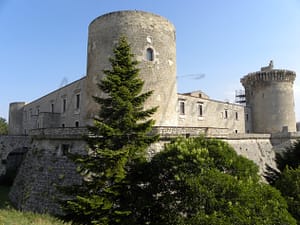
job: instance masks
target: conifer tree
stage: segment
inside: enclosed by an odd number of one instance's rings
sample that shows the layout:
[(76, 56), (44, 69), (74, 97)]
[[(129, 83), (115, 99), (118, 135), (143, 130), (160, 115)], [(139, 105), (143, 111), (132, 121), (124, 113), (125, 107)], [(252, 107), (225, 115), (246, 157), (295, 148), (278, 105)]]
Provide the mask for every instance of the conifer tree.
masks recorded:
[(88, 146), (88, 154), (72, 156), (78, 166), (78, 170), (83, 176), (83, 183), (79, 186), (73, 186), (70, 190), (76, 194), (76, 198), (68, 201), (64, 206), (67, 214), (66, 218), (80, 224), (121, 224), (123, 217), (131, 213), (129, 209), (123, 209), (121, 204), (122, 190), (126, 189), (130, 189), (130, 183), (127, 182), (126, 176), (132, 167), (138, 163), (146, 160), (146, 150), (149, 145), (157, 140), (159, 136), (151, 136), (149, 134), (155, 121), (148, 118), (154, 114), (157, 108), (144, 109), (144, 104), (147, 99), (152, 93), (152, 91), (142, 93), (144, 83), (139, 77), (138, 62), (135, 60), (130, 47), (125, 37), (121, 37), (117, 45), (114, 49), (114, 56), (109, 59), (113, 69), (103, 71), (106, 76), (98, 85), (101, 92), (105, 93), (105, 97), (94, 97), (94, 100), (99, 104), (100, 108), (98, 116), (94, 120), (94, 126), (88, 127), (90, 134), (86, 139)]

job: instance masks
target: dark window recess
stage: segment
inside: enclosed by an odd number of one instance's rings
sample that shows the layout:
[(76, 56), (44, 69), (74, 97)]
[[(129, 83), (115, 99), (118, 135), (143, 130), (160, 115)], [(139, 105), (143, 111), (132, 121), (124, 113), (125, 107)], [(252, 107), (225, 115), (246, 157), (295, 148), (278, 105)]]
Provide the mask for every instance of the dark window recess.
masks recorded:
[(154, 53), (152, 48), (147, 48), (146, 52), (146, 56), (148, 61), (153, 61), (154, 59)]
[(184, 102), (180, 102), (180, 115), (185, 115), (185, 103)]
[(70, 145), (68, 144), (62, 144), (61, 147), (62, 155), (67, 155), (68, 154), (70, 149)]
[(76, 109), (79, 109), (80, 107), (80, 94), (77, 94), (76, 97)]

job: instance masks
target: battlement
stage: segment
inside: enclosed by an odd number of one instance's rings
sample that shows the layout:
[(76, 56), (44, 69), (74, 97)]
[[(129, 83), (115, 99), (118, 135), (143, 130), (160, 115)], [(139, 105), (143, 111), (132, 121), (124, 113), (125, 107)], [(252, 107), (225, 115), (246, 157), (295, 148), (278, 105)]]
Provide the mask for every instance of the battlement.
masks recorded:
[(293, 83), (295, 79), (296, 75), (296, 74), (294, 71), (278, 69), (273, 69), (271, 70), (263, 70), (251, 73), (245, 76), (241, 79), (241, 83), (245, 86), (258, 82), (261, 83), (262, 81), (266, 81), (266, 82), (270, 81), (285, 82), (289, 82)]

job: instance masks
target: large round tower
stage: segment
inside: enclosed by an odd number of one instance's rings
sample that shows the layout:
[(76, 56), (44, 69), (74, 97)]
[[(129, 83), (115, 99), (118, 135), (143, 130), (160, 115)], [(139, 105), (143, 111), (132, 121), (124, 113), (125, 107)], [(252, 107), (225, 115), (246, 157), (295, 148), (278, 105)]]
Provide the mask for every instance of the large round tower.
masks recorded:
[(153, 95), (149, 98), (145, 104), (145, 109), (156, 106), (160, 107), (153, 117), (156, 121), (156, 125), (177, 125), (176, 107), (177, 101), (176, 74), (176, 45), (175, 28), (168, 20), (160, 16), (145, 12), (139, 11), (118, 11), (103, 15), (97, 18), (89, 24), (88, 49), (87, 74), (87, 100), (86, 104), (87, 118), (92, 118), (99, 112), (99, 107), (94, 102), (91, 96), (97, 96), (101, 95), (96, 84), (104, 77), (103, 70), (111, 68), (109, 60), (113, 53), (113, 49), (118, 41), (120, 36), (125, 36), (131, 46), (132, 53), (134, 54), (139, 62), (140, 73), (141, 79), (145, 80), (143, 91), (154, 90)]
[(252, 128), (254, 133), (272, 133), (288, 131), (291, 132), (296, 132), (296, 122), (294, 108), (294, 102), (293, 83), (296, 76), (295, 72), (289, 70), (273, 69), (273, 62), (271, 61), (268, 67), (262, 67), (260, 71), (248, 74), (241, 79), (241, 82), (245, 89), (246, 101), (246, 105), (251, 108)]

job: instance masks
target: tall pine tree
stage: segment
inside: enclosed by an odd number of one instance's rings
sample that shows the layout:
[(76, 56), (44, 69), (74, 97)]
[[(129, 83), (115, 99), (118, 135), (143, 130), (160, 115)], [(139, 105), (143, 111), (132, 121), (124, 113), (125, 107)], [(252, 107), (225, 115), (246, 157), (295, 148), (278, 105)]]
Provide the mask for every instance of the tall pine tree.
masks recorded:
[(154, 120), (148, 118), (158, 109), (156, 107), (144, 110), (144, 103), (152, 93), (152, 91), (142, 93), (144, 83), (139, 77), (138, 62), (135, 60), (130, 47), (125, 37), (121, 37), (117, 45), (114, 49), (114, 56), (109, 59), (112, 67), (112, 70), (104, 70), (105, 77), (98, 85), (101, 92), (105, 93), (105, 97), (94, 97), (94, 100), (99, 104), (100, 108), (98, 116), (94, 120), (94, 126), (89, 127), (90, 135), (87, 137), (88, 151), (87, 155), (77, 155), (72, 157), (78, 165), (78, 170), (83, 176), (83, 183), (79, 186), (74, 186), (70, 189), (76, 196), (76, 198), (67, 202), (64, 206), (67, 214), (67, 219), (73, 220), (73, 222), (83, 224), (102, 224), (106, 225), (121, 224), (123, 217), (131, 213), (128, 209), (123, 209), (121, 204), (122, 190), (130, 187), (130, 183), (127, 182), (126, 176), (134, 165), (145, 160), (146, 156), (146, 150), (148, 146), (158, 140), (158, 136), (150, 136), (149, 134), (154, 124)]

